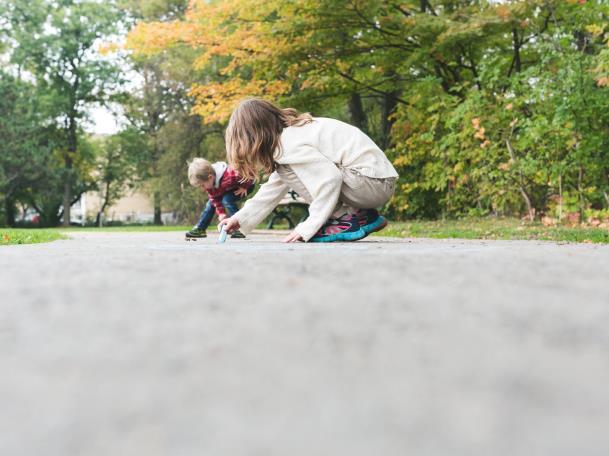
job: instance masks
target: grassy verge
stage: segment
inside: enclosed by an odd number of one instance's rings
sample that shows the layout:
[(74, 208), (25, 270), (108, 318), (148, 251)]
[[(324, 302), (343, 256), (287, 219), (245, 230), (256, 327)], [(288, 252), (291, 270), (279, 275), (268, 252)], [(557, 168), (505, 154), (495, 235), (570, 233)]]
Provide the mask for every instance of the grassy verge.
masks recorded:
[(66, 238), (64, 234), (57, 230), (49, 229), (0, 229), (0, 246), (4, 245), (25, 244), (48, 242)]
[[(545, 226), (540, 223), (524, 223), (517, 219), (475, 218), (455, 220), (432, 221), (391, 222), (387, 228), (373, 235), (379, 236), (398, 237), (455, 238), (467, 239), (512, 240), (545, 240), (561, 242), (609, 243), (609, 229), (605, 228), (585, 227), (570, 227), (566, 226), (550, 227)], [(127, 226), (98, 228), (92, 227), (80, 227), (39, 229), (0, 229), (0, 245), (45, 242), (66, 238), (65, 231), (113, 232), (151, 232), (188, 231), (192, 226), (146, 226)], [(287, 225), (277, 225), (276, 229), (288, 229)], [(262, 224), (257, 228), (265, 229), (267, 224)]]
[(156, 225), (124, 225), (126, 226), (106, 227), (80, 227), (76, 226), (70, 227), (63, 227), (53, 228), (51, 230), (60, 231), (99, 232), (154, 232), (177, 231), (187, 231), (191, 229), (192, 225), (188, 226), (168, 225), (154, 226)]
[[(534, 223), (525, 223), (518, 219), (490, 217), (486, 218), (474, 218), (455, 220), (429, 221), (391, 222), (387, 228), (375, 235), (395, 237), (459, 238), (463, 239), (516, 240), (547, 240), (561, 242), (572, 242), (609, 243), (609, 229), (603, 228), (558, 226), (560, 227), (547, 227), (538, 222)], [(58, 231), (70, 230), (102, 232), (144, 232), (167, 231), (188, 231), (192, 226), (147, 226), (129, 226), (96, 228), (92, 227), (84, 228), (74, 227), (67, 229), (62, 228), (54, 229)], [(276, 229), (286, 230), (289, 226), (277, 224)], [(266, 229), (266, 224), (260, 224), (258, 229)], [(216, 231), (214, 226), (209, 230)]]
[(49, 242), (61, 239), (68, 239), (67, 232), (81, 231), (96, 232), (148, 232), (171, 231), (188, 231), (192, 226), (153, 226), (148, 225), (144, 226), (127, 226), (98, 228), (94, 227), (70, 227), (68, 228), (60, 227), (39, 229), (41, 228), (26, 228), (8, 229), (0, 228), (0, 245), (29, 244), (36, 243)]
[(478, 219), (471, 219), (436, 221), (393, 222), (385, 229), (374, 235), (396, 237), (458, 238), (464, 239), (519, 240), (546, 240), (564, 242), (609, 243), (609, 229), (605, 228), (583, 227), (570, 227), (566, 226), (550, 227), (545, 226), (540, 223), (524, 223), (517, 219), (480, 218)]

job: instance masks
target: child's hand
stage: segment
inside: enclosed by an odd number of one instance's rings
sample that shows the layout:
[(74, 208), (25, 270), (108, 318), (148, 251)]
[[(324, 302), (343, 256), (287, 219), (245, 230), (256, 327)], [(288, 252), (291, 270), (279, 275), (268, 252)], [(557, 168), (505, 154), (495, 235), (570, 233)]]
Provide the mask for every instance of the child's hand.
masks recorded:
[(231, 218), (224, 218), (224, 219), (220, 221), (219, 226), (220, 231), (223, 225), (224, 225), (226, 230), (229, 234), (231, 233), (235, 230), (239, 229), (240, 225), (238, 221), (233, 217), (229, 217)]
[(287, 243), (291, 243), (303, 241), (301, 235), (294, 231), (293, 231), (285, 238), (284, 238), (282, 242)]
[(239, 197), (243, 197), (247, 195), (247, 189), (240, 187), (239, 186), (234, 192), (235, 195)]
[(227, 215), (225, 214), (220, 214), (219, 213), (218, 218), (220, 222), (227, 218)]

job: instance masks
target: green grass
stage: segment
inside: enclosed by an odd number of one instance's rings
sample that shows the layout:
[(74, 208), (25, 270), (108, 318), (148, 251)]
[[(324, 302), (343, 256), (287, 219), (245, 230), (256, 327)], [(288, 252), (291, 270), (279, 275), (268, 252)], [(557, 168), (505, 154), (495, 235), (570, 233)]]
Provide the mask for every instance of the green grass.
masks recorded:
[(155, 232), (178, 231), (187, 231), (191, 229), (192, 225), (187, 226), (171, 225), (162, 225), (158, 226), (152, 225), (124, 225), (126, 226), (104, 227), (100, 228), (98, 227), (80, 227), (76, 226), (51, 228), (51, 230), (59, 231), (104, 232)]
[(48, 242), (67, 238), (64, 234), (59, 231), (51, 229), (4, 229), (0, 228), (0, 246), (4, 245), (25, 244)]
[(609, 243), (609, 229), (605, 228), (560, 226), (556, 227), (547, 227), (537, 222), (533, 223), (524, 223), (517, 219), (487, 218), (468, 219), (437, 221), (394, 222), (389, 224), (387, 228), (375, 234), (379, 236), (404, 237), (449, 238), (503, 240), (544, 240), (564, 242)]
[[(489, 218), (473, 218), (456, 220), (430, 221), (391, 222), (386, 229), (372, 235), (378, 236), (399, 237), (449, 238), (501, 240), (546, 240), (560, 242), (580, 242), (609, 244), (609, 229), (605, 228), (560, 226), (556, 227), (546, 227), (539, 223), (525, 223), (517, 219), (487, 217)], [(100, 232), (149, 232), (188, 231), (192, 226), (160, 226), (147, 225), (143, 226), (127, 226), (96, 228), (92, 227), (83, 228), (79, 227), (39, 229), (0, 229), (0, 245), (47, 242), (68, 237), (64, 234), (69, 231)], [(287, 225), (278, 225), (276, 229), (288, 229)], [(267, 228), (262, 223), (258, 228)]]
[(171, 231), (188, 231), (192, 226), (160, 226), (146, 225), (144, 226), (130, 226), (108, 227), (99, 228), (93, 227), (58, 227), (39, 229), (41, 228), (28, 228), (8, 229), (0, 228), (0, 245), (29, 244), (36, 243), (49, 242), (61, 239), (68, 239), (67, 232), (81, 231), (82, 232), (148, 232)]

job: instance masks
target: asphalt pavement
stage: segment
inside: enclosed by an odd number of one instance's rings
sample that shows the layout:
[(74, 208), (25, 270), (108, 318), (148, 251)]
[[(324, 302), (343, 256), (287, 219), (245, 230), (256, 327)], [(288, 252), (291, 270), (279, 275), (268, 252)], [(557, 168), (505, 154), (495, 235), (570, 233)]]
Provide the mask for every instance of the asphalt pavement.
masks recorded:
[(373, 238), (345, 244), (281, 244), (277, 235), (259, 234), (218, 245), (215, 237), (186, 243), (180, 233), (109, 233), (77, 232), (69, 239), (46, 244), (0, 247), (0, 456), (199, 456), (203, 455), (302, 456), (400, 456), (409, 455), (472, 456), (609, 455), (609, 246), (523, 241), (477, 241)]

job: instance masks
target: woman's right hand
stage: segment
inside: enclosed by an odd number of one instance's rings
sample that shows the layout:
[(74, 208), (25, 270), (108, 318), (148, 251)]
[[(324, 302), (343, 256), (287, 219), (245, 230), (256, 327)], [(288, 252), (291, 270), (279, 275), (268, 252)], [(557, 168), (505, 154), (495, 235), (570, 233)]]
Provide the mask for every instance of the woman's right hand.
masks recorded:
[(240, 225), (238, 221), (238, 220), (233, 217), (229, 217), (231, 218), (226, 218), (220, 221), (219, 226), (220, 231), (223, 225), (229, 234), (238, 229), (239, 229)]

